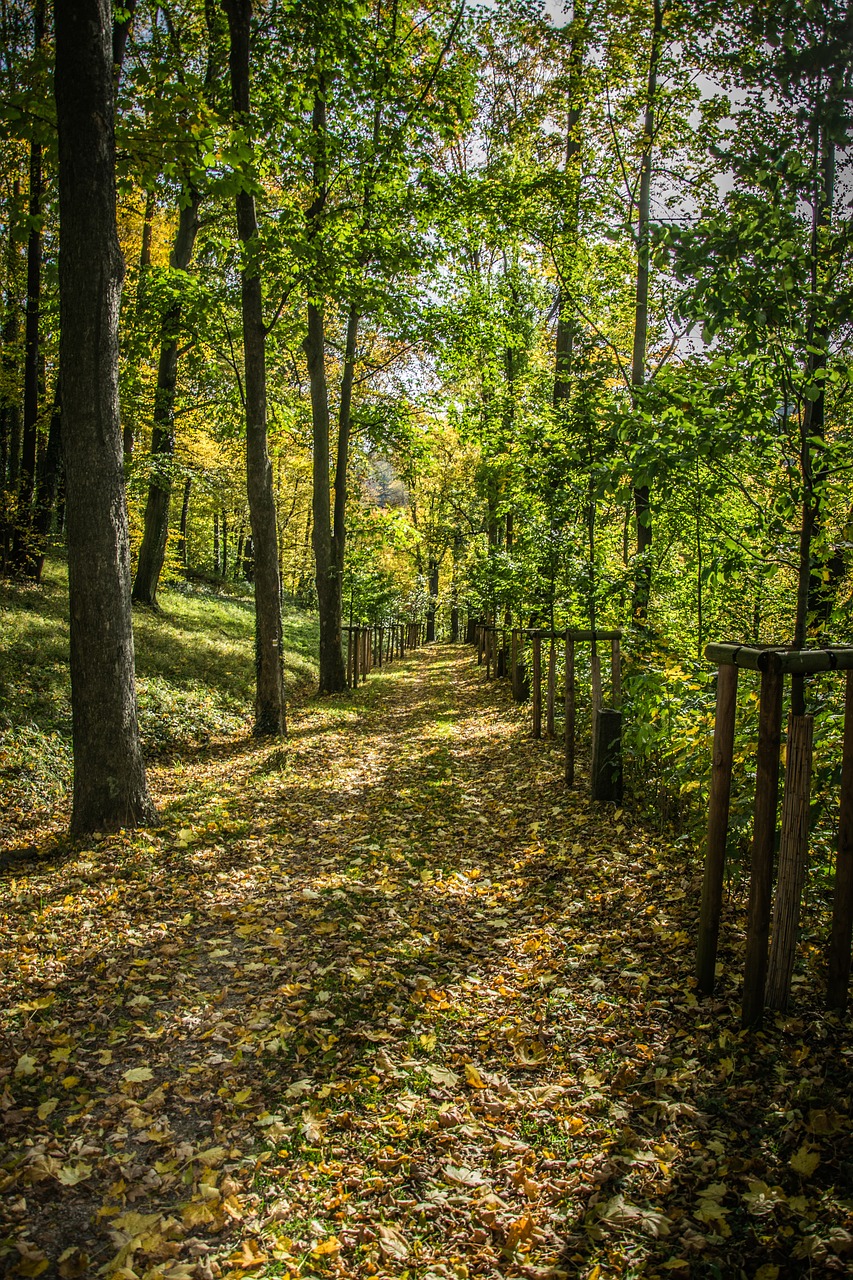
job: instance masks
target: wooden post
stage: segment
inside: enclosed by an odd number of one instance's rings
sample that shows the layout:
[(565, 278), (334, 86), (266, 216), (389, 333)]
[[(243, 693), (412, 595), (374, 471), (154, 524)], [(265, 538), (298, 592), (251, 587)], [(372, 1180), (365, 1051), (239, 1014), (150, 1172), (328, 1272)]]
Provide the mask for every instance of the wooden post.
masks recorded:
[(519, 672), (518, 668), (519, 648), (519, 633), (517, 628), (513, 628), (511, 634), (511, 685), (513, 698), (517, 703), (520, 699), (519, 696)]
[(853, 670), (846, 671), (846, 687), (840, 805), (832, 925), (828, 961), (827, 1005), (842, 1012), (847, 1004), (851, 962), (851, 938), (853, 934)]
[(795, 961), (802, 893), (805, 880), (808, 846), (813, 730), (813, 717), (808, 715), (791, 715), (789, 722), (780, 849), (767, 979), (766, 1004), (770, 1009), (785, 1010), (789, 999), (791, 979)]
[(486, 677), (487, 681), (491, 678), (492, 650), (492, 632), (490, 628), (486, 626), (485, 633), (484, 649), (485, 653)]
[(383, 665), (384, 628), (384, 625), (380, 624), (378, 628), (378, 663), (380, 670)]
[(533, 723), (533, 736), (537, 739), (541, 738), (542, 730), (541, 668), (541, 634), (537, 629), (533, 634), (533, 673), (532, 677)]
[(359, 651), (360, 645), (360, 629), (357, 627), (353, 627), (350, 632), (351, 642), (353, 649), (353, 687), (357, 688), (359, 684), (360, 664), (360, 655)]
[(621, 746), (622, 712), (600, 709), (595, 713), (597, 722), (593, 737), (592, 778), (591, 797), (597, 801), (621, 803), (623, 795), (622, 751)]
[(547, 681), (546, 722), (546, 734), (549, 739), (553, 739), (555, 735), (556, 670), (556, 652), (555, 641), (552, 635), (550, 642)]
[(737, 667), (729, 664), (718, 667), (715, 721), (704, 874), (701, 900), (696, 967), (698, 989), (705, 994), (713, 993), (722, 899), (731, 787), (738, 675)]
[(600, 656), (596, 646), (594, 642), (591, 657), (591, 692), (593, 721), (597, 712), (601, 709), (602, 701), (601, 669)]
[(621, 672), (620, 641), (618, 637), (612, 637), (611, 642), (611, 679), (612, 705), (614, 709), (621, 709)]
[(576, 714), (575, 697), (574, 641), (567, 632), (565, 646), (565, 723), (564, 727), (565, 747), (565, 778), (568, 786), (574, 786), (575, 760), (575, 718)]
[(742, 1012), (742, 1026), (757, 1027), (762, 1022), (767, 968), (767, 949), (770, 921), (773, 864), (778, 802), (782, 703), (784, 677), (778, 663), (770, 663), (762, 674), (759, 711), (759, 732), (756, 759), (756, 782), (750, 886)]

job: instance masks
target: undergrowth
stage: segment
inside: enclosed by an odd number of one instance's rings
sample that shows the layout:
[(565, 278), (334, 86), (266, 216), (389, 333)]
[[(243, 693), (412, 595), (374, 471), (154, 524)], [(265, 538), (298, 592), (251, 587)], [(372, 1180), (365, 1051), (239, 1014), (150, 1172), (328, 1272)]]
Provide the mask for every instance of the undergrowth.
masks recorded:
[[(159, 592), (160, 610), (135, 609), (134, 621), (140, 730), (147, 758), (178, 755), (250, 728), (254, 691), (254, 607), (252, 598), (185, 584)], [(41, 587), (8, 583), (0, 585), (0, 836), (44, 817), (45, 812), (66, 801), (72, 778), (70, 679), (68, 667), (68, 623), (67, 568), (60, 559), (47, 562)], [(298, 610), (286, 609), (283, 618), (285, 678), (290, 695), (308, 688), (316, 675), (317, 621)]]

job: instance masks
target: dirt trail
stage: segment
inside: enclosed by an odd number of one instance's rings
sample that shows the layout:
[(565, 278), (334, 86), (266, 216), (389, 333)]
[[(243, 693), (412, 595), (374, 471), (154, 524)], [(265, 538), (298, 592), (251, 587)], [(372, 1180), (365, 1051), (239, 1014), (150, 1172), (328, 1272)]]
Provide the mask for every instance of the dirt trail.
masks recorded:
[[(753, 1274), (781, 1255), (796, 1274), (816, 1261), (792, 1262), (787, 1205), (843, 1235), (847, 1209), (787, 1163), (800, 1145), (836, 1162), (849, 1129), (843, 1047), (826, 1027), (815, 1033), (814, 1061), (822, 1063), (807, 1104), (829, 1117), (823, 1137), (789, 1120), (801, 1079), (785, 1070), (798, 1028), (780, 1029), (772, 1052), (754, 1052), (738, 1033), (734, 1007), (697, 1008), (690, 980), (696, 875), (621, 812), (591, 806), (583, 791), (566, 792), (556, 747), (532, 741), (503, 687), (486, 684), (468, 649), (440, 645), (416, 652), (342, 701), (296, 707), (288, 744), (227, 743), (152, 776), (166, 822), (156, 834), (119, 835), (6, 876), (1, 957), (10, 996), (2, 1058), (7, 1149), (0, 1176), (5, 1205), (0, 1267), (18, 1275), (107, 1275), (164, 1280), (218, 1276), (463, 1277)], [(754, 1214), (761, 1187), (782, 1198)]]

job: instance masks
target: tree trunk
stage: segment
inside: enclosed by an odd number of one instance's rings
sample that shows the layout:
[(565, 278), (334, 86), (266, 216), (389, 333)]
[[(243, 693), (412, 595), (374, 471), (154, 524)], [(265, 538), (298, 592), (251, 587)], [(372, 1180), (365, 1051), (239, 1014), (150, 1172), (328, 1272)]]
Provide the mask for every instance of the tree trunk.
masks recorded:
[(191, 476), (186, 476), (184, 483), (183, 497), (180, 521), (180, 532), (178, 549), (182, 564), (186, 569), (187, 563), (187, 526), (192, 484)]
[[(151, 453), (152, 471), (145, 511), (143, 535), (132, 593), (133, 602), (154, 606), (167, 546), (175, 440), (174, 406), (176, 393), (182, 304), (178, 298), (163, 317), (157, 385), (155, 393)], [(198, 229), (201, 198), (195, 188), (184, 189), (178, 225), (170, 257), (170, 270), (185, 272), (189, 266)]]
[[(39, 333), (43, 244), (41, 226), (43, 183), (41, 142), (34, 140), (30, 143), (28, 212), (30, 221), (27, 252), (27, 283), (25, 325), (23, 419), (22, 451), (18, 493), (18, 507), (13, 552), (14, 571), (24, 577), (39, 581), (43, 560), (35, 544), (33, 501), (35, 488), (37, 457), (37, 432), (39, 405), (40, 361)], [(33, 15), (34, 48), (40, 51), (45, 35), (45, 0), (35, 0)]]
[(11, 549), (12, 527), (11, 515), (18, 483), (21, 445), (21, 422), (18, 374), (18, 346), (20, 338), (20, 311), (17, 292), (19, 268), (19, 252), (15, 233), (20, 195), (20, 182), (15, 179), (9, 204), (7, 249), (6, 254), (6, 286), (5, 309), (2, 336), (2, 379), (0, 383), (0, 503), (0, 571), (6, 573)]
[[(135, 304), (137, 322), (141, 317), (144, 308), (148, 276), (151, 266), (151, 251), (153, 235), (153, 221), (155, 205), (153, 193), (149, 191), (146, 195), (146, 201), (144, 211)], [(123, 439), (125, 463), (132, 459), (136, 440), (136, 405), (132, 402), (123, 421)]]
[[(580, 214), (580, 123), (582, 110), (583, 74), (587, 34), (585, 4), (575, 0), (572, 19), (574, 29), (571, 49), (568, 93), (569, 101), (564, 172), (566, 178), (571, 180), (571, 188), (566, 208), (567, 214), (559, 236), (568, 247), (570, 263), (574, 256), (577, 245)], [(576, 320), (569, 299), (570, 280), (561, 279), (558, 301), (553, 402), (555, 408), (569, 399)]]
[(426, 626), (426, 643), (435, 641), (435, 625), (437, 598), (439, 591), (439, 563), (435, 558), (431, 558), (429, 563), (428, 578), (429, 601)]
[[(352, 391), (359, 317), (354, 304), (349, 308), (335, 456), (334, 507), (332, 511), (330, 475), (331, 429), (326, 369), (324, 313), (322, 301), (312, 299), (308, 306), (308, 322), (304, 348), (307, 359), (311, 393), (313, 436), (313, 532), (320, 633), (319, 656), (319, 694), (333, 694), (344, 691), (347, 685), (342, 639), (342, 584), (346, 536), (345, 518)], [(312, 116), (315, 149), (313, 169), (314, 202), (307, 216), (309, 220), (324, 207), (326, 196), (326, 103), (323, 84), (315, 94)]]
[[(653, 0), (653, 22), (646, 95), (643, 142), (638, 199), (636, 296), (631, 376), (635, 407), (638, 402), (638, 391), (646, 382), (646, 358), (648, 327), (648, 303), (650, 264), (650, 208), (658, 69), (662, 49), (663, 21), (663, 0)], [(637, 568), (634, 581), (633, 614), (635, 620), (643, 623), (647, 617), (651, 587), (651, 552), (653, 536), (649, 486), (647, 481), (634, 485), (634, 509), (636, 525)]]
[(74, 766), (72, 833), (80, 834), (152, 823), (157, 816), (148, 794), (138, 734), (130, 598), (129, 547), (118, 401), (118, 318), (123, 266), (116, 226), (110, 5), (107, 0), (55, 0), (56, 65), (55, 84), (58, 129), (60, 238), (59, 266), (62, 433), (66, 483), (70, 610), (70, 656)]
[[(330, 419), (325, 362), (325, 340), (323, 310), (317, 303), (308, 303), (308, 329), (305, 343), (311, 391), (313, 430), (313, 544), (315, 559), (320, 631), (319, 664), (319, 694), (333, 694), (346, 689), (346, 673), (342, 642), (342, 571), (345, 534), (342, 526), (337, 528), (338, 507), (345, 504), (345, 473), (336, 476), (335, 499), (335, 527), (332, 522), (330, 472)], [(340, 436), (337, 451), (340, 460)]]
[[(278, 735), (286, 732), (282, 645), (281, 595), (278, 568), (277, 527), (271, 467), (267, 445), (265, 333), (260, 268), (257, 261), (258, 229), (254, 197), (249, 190), (239, 190), (236, 196), (237, 229), (243, 250), (241, 281), (245, 377), (247, 489), (254, 558), (253, 570), (256, 616), (256, 678), (255, 735)], [(224, 0), (230, 35), (229, 61), (234, 121), (248, 129), (250, 105), (250, 46), (251, 0)]]
[(213, 577), (220, 576), (220, 523), (218, 509), (213, 512)]
[(44, 547), (49, 534), (59, 492), (62, 470), (61, 415), (61, 403), (60, 382), (58, 378), (55, 390), (46, 448), (40, 465), (36, 499), (35, 526), (37, 535), (39, 564), (38, 573), (40, 579), (44, 558)]

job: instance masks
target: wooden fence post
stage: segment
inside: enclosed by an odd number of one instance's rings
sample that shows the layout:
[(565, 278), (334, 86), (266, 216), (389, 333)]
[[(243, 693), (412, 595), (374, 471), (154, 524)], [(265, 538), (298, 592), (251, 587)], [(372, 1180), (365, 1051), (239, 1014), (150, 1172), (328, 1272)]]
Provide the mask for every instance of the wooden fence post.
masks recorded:
[(738, 669), (733, 663), (718, 667), (716, 705), (704, 875), (701, 900), (696, 967), (698, 989), (705, 994), (713, 993), (723, 888), (731, 786), (738, 675)]
[(787, 1008), (795, 959), (802, 893), (805, 880), (808, 848), (813, 731), (813, 717), (808, 715), (791, 715), (789, 723), (782, 815), (782, 827), (766, 991), (766, 1006), (781, 1011)]
[(767, 968), (767, 950), (770, 921), (773, 863), (778, 801), (782, 703), (784, 676), (776, 655), (769, 655), (770, 661), (767, 669), (762, 672), (759, 712), (759, 732), (756, 759), (756, 784), (749, 902), (742, 1010), (742, 1026), (757, 1027), (762, 1022)]
[(541, 633), (536, 629), (533, 633), (533, 672), (532, 676), (533, 724), (533, 736), (537, 739), (541, 738), (542, 730), (541, 666)]
[(353, 647), (353, 687), (357, 688), (359, 686), (360, 668), (360, 627), (353, 627), (351, 630), (351, 640)]
[(513, 628), (511, 634), (511, 685), (513, 698), (516, 702), (520, 701), (519, 692), (519, 633), (517, 628)]
[(616, 709), (621, 709), (621, 670), (620, 641), (617, 635), (611, 639), (611, 678), (612, 706)]
[(556, 652), (555, 639), (552, 634), (550, 643), (547, 679), (546, 727), (547, 738), (553, 739), (555, 735), (556, 672)]
[(621, 747), (622, 715), (620, 711), (600, 709), (593, 712), (596, 719), (593, 740), (592, 773), (592, 798), (597, 801), (621, 803), (623, 795), (622, 751)]
[(828, 960), (827, 1004), (829, 1008), (843, 1011), (847, 1004), (851, 962), (851, 938), (853, 934), (853, 670), (846, 671), (846, 687), (841, 786), (832, 926)]
[(575, 680), (574, 657), (574, 641), (567, 630), (565, 645), (565, 723), (564, 727), (565, 747), (565, 778), (568, 786), (574, 786), (575, 760)]

